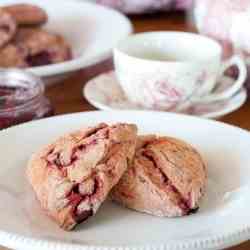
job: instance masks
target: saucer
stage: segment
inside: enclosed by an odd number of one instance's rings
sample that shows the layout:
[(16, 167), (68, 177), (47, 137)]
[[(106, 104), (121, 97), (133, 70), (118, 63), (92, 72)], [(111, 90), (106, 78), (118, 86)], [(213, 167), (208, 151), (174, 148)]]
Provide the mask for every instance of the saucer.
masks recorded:
[[(137, 104), (133, 103), (128, 100), (119, 84), (114, 72), (115, 71), (109, 71), (98, 76), (94, 78), (87, 82), (83, 90), (84, 97), (95, 107), (102, 110), (145, 110), (145, 108)], [(219, 101), (207, 104), (196, 104), (178, 112), (191, 115), (214, 119), (221, 117), (234, 111), (238, 109), (245, 103), (247, 96), (246, 90), (243, 87), (239, 92), (227, 100)], [(223, 89), (226, 88), (232, 84), (233, 80), (232, 78), (223, 76), (220, 80), (221, 84), (220, 87), (213, 92), (219, 92)], [(176, 112), (178, 111), (172, 110), (170, 112)]]

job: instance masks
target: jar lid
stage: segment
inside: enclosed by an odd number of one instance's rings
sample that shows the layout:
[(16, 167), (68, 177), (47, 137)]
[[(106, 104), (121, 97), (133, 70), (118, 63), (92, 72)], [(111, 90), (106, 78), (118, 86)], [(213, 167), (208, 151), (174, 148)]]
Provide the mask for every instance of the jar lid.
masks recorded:
[(9, 69), (7, 70), (0, 70), (0, 114), (4, 112), (9, 112), (18, 110), (23, 109), (28, 105), (32, 105), (32, 103), (44, 94), (44, 84), (40, 78), (26, 71), (17, 69)]

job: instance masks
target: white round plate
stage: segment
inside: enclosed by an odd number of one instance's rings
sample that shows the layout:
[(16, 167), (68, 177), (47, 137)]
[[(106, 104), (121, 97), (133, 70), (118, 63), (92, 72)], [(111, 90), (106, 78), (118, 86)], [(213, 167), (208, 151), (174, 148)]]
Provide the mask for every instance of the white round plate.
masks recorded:
[[(144, 108), (136, 104), (130, 102), (126, 97), (122, 89), (119, 84), (114, 72), (110, 71), (111, 72), (104, 73), (94, 78), (87, 82), (83, 90), (83, 94), (90, 104), (94, 105), (93, 106), (102, 110), (143, 110)], [(243, 87), (238, 93), (228, 100), (210, 103), (211, 104), (197, 104), (190, 107), (186, 109), (181, 111), (182, 113), (201, 117), (214, 119), (221, 117), (234, 111), (240, 108), (245, 102), (247, 98), (246, 90)], [(224, 77), (220, 80), (222, 84), (219, 89), (215, 90), (218, 92), (232, 84), (233, 81), (234, 80), (228, 77)], [(174, 110), (170, 112), (175, 112)]]
[(72, 47), (73, 53), (73, 60), (61, 63), (45, 66), (28, 68), (30, 71), (48, 80), (49, 77), (55, 76), (60, 77), (60, 75), (78, 70), (97, 63), (111, 56), (112, 49), (120, 39), (122, 39), (132, 32), (132, 26), (129, 20), (122, 14), (116, 11), (96, 4), (83, 1), (79, 2), (71, 0), (64, 1), (60, 0), (0, 0), (0, 6), (17, 3), (28, 3), (35, 4), (44, 8), (47, 12), (49, 17), (48, 22), (44, 27), (45, 30), (51, 31), (60, 34), (65, 37)]
[[(0, 212), (0, 244), (13, 249), (24, 250), (177, 250), (202, 250), (222, 249), (240, 243), (250, 238), (250, 156), (249, 152), (250, 144), (250, 136), (249, 132), (219, 122), (183, 115), (163, 112), (123, 111), (97, 111), (54, 117), (20, 125), (0, 132), (0, 146), (1, 150), (0, 161)], [(150, 216), (130, 210), (108, 201), (101, 207), (96, 216), (81, 225), (74, 232), (66, 232), (61, 229), (43, 213), (25, 177), (25, 167), (30, 156), (42, 146), (52, 141), (61, 134), (86, 126), (93, 125), (100, 122), (126, 122), (138, 124), (140, 134), (153, 133), (173, 136), (186, 140), (199, 150), (208, 167), (208, 181), (206, 194), (197, 213), (186, 217), (169, 219)]]

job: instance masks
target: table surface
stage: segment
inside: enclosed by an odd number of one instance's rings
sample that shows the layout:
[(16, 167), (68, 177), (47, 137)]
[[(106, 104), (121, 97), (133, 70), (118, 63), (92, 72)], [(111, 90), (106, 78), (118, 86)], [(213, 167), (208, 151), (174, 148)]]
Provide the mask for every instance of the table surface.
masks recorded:
[[(50, 99), (55, 108), (57, 114), (61, 114), (84, 111), (91, 110), (95, 110), (95, 108), (82, 98), (82, 88), (87, 80), (100, 73), (112, 69), (112, 64), (111, 60), (107, 60), (107, 61), (78, 72), (73, 75), (69, 78), (61, 82), (47, 88), (46, 94)], [(191, 31), (194, 31), (193, 27), (190, 25), (189, 18), (179, 11), (175, 13), (171, 13), (137, 16), (130, 17), (135, 27), (135, 32), (166, 30)], [(238, 110), (220, 119), (224, 122), (238, 126), (245, 129), (250, 130), (250, 100), (245, 103), (245, 105)], [(230, 248), (229, 250), (250, 250), (250, 241), (238, 246)], [(8, 249), (0, 247), (0, 250), (6, 250)]]

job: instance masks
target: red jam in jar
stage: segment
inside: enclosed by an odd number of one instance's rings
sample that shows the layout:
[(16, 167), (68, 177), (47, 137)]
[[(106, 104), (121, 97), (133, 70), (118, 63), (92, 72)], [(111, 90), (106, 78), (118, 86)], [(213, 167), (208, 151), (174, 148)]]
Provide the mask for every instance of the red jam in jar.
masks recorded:
[(41, 79), (26, 71), (14, 69), (8, 70), (0, 70), (0, 129), (2, 129), (18, 124), (29, 121), (46, 117), (52, 116), (54, 112), (50, 102), (44, 95), (44, 85)]

